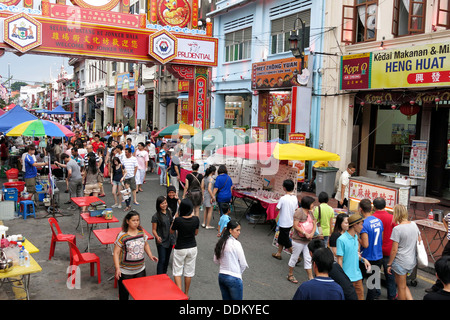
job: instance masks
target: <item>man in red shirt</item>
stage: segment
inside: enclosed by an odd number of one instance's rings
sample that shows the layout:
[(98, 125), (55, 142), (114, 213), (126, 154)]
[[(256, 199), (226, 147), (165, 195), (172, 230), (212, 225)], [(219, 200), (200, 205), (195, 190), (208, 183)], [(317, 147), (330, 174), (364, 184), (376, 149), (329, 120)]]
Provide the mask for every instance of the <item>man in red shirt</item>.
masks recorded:
[(105, 147), (104, 143), (100, 141), (100, 137), (97, 133), (94, 137), (94, 141), (92, 143), (93, 150), (96, 154), (98, 149), (100, 147), (105, 148)]
[(393, 274), (388, 274), (387, 270), (387, 266), (389, 259), (392, 247), (392, 243), (391, 236), (392, 230), (396, 225), (393, 219), (393, 215), (389, 213), (385, 210), (386, 202), (384, 198), (379, 197), (373, 200), (373, 205), (376, 211), (373, 216), (381, 220), (384, 228), (382, 242), (383, 264), (384, 273), (386, 280), (387, 291), (389, 300), (395, 300), (397, 296), (397, 290), (396, 286), (395, 277)]

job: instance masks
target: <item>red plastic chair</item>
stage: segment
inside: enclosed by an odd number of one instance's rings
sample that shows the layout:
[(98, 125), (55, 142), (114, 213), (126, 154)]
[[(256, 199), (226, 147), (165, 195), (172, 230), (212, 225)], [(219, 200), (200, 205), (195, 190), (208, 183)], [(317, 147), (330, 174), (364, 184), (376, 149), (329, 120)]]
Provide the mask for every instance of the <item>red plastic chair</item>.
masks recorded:
[(50, 225), (52, 232), (52, 236), (50, 249), (49, 256), (49, 261), (54, 255), (56, 243), (57, 242), (62, 242), (73, 241), (76, 245), (76, 236), (71, 234), (63, 234), (57, 221), (55, 218), (49, 218), (48, 221)]
[[(97, 269), (98, 283), (101, 284), (101, 274), (100, 259), (96, 254), (87, 252), (85, 253), (81, 253), (76, 245), (71, 241), (67, 241), (69, 245), (71, 258), (70, 263), (71, 270), (77, 270), (79, 265), (90, 263), (90, 275), (94, 277), (94, 264), (97, 263)], [(71, 275), (69, 273), (69, 278)]]

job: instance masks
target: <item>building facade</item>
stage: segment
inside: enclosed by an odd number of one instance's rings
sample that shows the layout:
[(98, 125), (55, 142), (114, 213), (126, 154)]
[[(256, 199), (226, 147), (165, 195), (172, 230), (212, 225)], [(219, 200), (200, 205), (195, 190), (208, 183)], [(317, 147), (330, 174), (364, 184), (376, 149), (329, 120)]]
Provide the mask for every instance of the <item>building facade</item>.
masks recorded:
[[(450, 65), (448, 60), (450, 27), (449, 22), (450, 1), (404, 1), (398, 0), (376, 1), (347, 0), (343, 1), (328, 1), (325, 17), (325, 25), (333, 27), (333, 31), (325, 34), (325, 51), (331, 54), (324, 59), (323, 91), (328, 95), (323, 97), (320, 136), (324, 149), (341, 154), (341, 162), (334, 164), (343, 171), (351, 160), (357, 164), (358, 175), (381, 180), (388, 175), (397, 173), (417, 179), (417, 195), (431, 195), (445, 200), (450, 198), (448, 161), (450, 80), (448, 76)], [(420, 142), (423, 149), (417, 147)]]
[[(321, 87), (321, 77), (318, 72), (321, 68), (322, 60), (320, 56), (312, 53), (322, 51), (324, 30), (323, 18), (326, 1), (290, 0), (276, 1), (216, 1), (215, 9), (207, 15), (214, 20), (214, 36), (219, 38), (218, 67), (213, 70), (211, 96), (211, 127), (243, 127), (266, 132), (266, 139), (280, 138), (287, 141), (290, 133), (304, 133), (311, 146), (319, 147), (320, 107), (321, 96), (316, 96)], [(289, 47), (289, 38), (293, 33), (302, 39), (303, 29), (300, 22), (304, 22), (305, 45), (304, 73), (301, 67), (301, 59), (295, 59)]]

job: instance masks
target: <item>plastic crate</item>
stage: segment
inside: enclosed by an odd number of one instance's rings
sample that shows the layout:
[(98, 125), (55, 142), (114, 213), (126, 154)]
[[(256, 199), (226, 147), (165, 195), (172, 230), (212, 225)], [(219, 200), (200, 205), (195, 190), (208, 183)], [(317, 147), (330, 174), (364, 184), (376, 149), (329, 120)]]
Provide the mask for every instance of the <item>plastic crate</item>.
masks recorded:
[(25, 187), (25, 182), (23, 181), (17, 181), (15, 182), (6, 182), (3, 184), (4, 188), (15, 188), (19, 191), (17, 192), (23, 192)]

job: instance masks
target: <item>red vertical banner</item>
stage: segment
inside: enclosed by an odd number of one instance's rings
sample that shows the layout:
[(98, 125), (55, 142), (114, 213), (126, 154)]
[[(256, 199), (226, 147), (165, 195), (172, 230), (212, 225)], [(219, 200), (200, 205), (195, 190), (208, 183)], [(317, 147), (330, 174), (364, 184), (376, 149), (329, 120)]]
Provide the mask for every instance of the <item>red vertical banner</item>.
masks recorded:
[(198, 0), (192, 0), (192, 24), (191, 24), (193, 29), (196, 29), (198, 26)]
[(121, 0), (121, 6), (120, 4), (121, 12), (124, 13), (129, 13), (130, 5), (130, 0)]
[(195, 104), (194, 99), (195, 101), (195, 91), (194, 80), (189, 80), (189, 85), (188, 104), (188, 123), (189, 125), (193, 125), (194, 124)]
[(41, 8), (42, 16), (50, 16), (50, 4), (49, 0), (42, 0), (41, 3)]
[(24, 8), (31, 8), (32, 10), (33, 6), (33, 0), (24, 0), (23, 5)]
[(205, 129), (206, 112), (207, 104), (207, 67), (196, 67), (196, 76), (194, 82), (194, 126), (201, 130)]
[(152, 24), (156, 24), (158, 22), (157, 13), (157, 0), (149, 0), (150, 7), (149, 5), (150, 15), (149, 20)]

